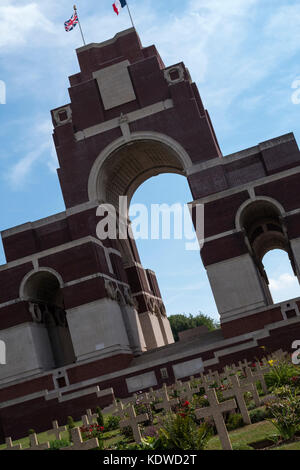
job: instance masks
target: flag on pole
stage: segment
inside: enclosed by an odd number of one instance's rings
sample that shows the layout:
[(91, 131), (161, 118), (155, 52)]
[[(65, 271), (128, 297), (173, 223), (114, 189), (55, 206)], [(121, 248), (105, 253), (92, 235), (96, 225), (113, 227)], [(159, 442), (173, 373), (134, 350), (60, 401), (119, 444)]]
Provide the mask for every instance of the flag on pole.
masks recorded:
[(113, 3), (113, 8), (116, 14), (118, 15), (120, 13), (121, 9), (125, 7), (127, 4), (126, 0), (115, 0), (114, 5)]
[(75, 10), (74, 14), (72, 16), (69, 20), (64, 23), (65, 29), (68, 32), (74, 29), (76, 25), (77, 25), (79, 20), (78, 19), (77, 11)]

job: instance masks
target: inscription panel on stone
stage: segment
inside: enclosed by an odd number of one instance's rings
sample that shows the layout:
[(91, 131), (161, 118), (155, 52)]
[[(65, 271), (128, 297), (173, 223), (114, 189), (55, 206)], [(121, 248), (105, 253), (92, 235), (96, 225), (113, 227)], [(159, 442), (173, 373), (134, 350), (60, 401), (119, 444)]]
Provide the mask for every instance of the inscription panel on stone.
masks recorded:
[(128, 60), (126, 60), (102, 69), (93, 73), (93, 76), (97, 81), (105, 110), (108, 110), (121, 105), (135, 100), (136, 98), (135, 94), (129, 73), (128, 68), (130, 64)]
[(154, 372), (150, 372), (137, 376), (132, 377), (126, 379), (127, 389), (128, 387), (128, 392), (131, 393), (142, 390), (148, 388), (153, 387), (157, 385), (157, 381), (155, 373)]
[(204, 369), (203, 362), (201, 358), (197, 358), (192, 360), (181, 363), (176, 364), (172, 366), (173, 368), (174, 374), (176, 379), (187, 377), (194, 375), (199, 374), (204, 371)]

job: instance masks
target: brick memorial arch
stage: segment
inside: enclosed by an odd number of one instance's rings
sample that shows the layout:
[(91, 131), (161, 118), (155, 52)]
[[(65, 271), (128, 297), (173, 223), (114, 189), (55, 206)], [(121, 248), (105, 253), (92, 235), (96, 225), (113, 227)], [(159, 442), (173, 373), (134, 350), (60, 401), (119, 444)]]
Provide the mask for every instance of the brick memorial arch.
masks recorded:
[[(80, 72), (70, 77), (70, 103), (52, 111), (54, 138), (59, 164), (58, 174), (66, 208), (62, 213), (6, 230), (2, 234), (7, 264), (0, 266), (0, 340), (6, 343), (7, 365), (0, 365), (0, 438), (25, 436), (31, 426), (37, 431), (50, 429), (53, 419), (64, 423), (68, 415), (78, 418), (97, 405), (106, 406), (112, 402), (112, 386), (116, 396), (122, 398), (132, 393), (202, 373), (205, 368), (216, 370), (239, 360), (252, 359), (260, 354), (262, 344), (270, 351), (280, 349), (290, 350), (293, 341), (300, 338), (300, 298), (273, 305), (262, 261), (263, 255), (273, 248), (285, 249), (298, 279), (300, 271), (300, 153), (293, 134), (288, 134), (223, 158), (208, 114), (188, 70), (182, 62), (169, 67), (165, 66), (155, 46), (143, 47), (135, 30), (130, 29), (101, 44), (90, 44), (77, 50)], [(173, 172), (187, 177), (193, 200), (191, 205), (203, 204), (205, 212), (204, 243), (201, 255), (220, 314), (221, 330), (209, 333), (202, 332), (175, 344), (155, 274), (142, 265), (134, 240), (101, 240), (96, 236), (97, 208), (103, 202), (117, 207), (119, 196), (128, 196), (128, 202), (139, 185), (152, 176), (165, 172)]]

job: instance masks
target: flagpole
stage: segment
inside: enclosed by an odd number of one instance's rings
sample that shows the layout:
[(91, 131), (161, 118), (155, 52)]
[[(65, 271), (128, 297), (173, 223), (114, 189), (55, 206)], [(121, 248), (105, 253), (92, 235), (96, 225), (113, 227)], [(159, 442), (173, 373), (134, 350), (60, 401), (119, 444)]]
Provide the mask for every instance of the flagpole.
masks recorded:
[(126, 0), (126, 3), (129, 15), (132, 25), (133, 28), (136, 29), (134, 24), (130, 9), (128, 4), (128, 0)]
[(79, 16), (77, 12), (77, 8), (75, 4), (74, 7), (73, 6), (75, 12), (77, 15), (78, 20), (78, 24), (80, 29), (81, 34), (84, 46), (86, 45), (86, 44), (83, 33), (81, 26), (80, 19), (79, 21)]

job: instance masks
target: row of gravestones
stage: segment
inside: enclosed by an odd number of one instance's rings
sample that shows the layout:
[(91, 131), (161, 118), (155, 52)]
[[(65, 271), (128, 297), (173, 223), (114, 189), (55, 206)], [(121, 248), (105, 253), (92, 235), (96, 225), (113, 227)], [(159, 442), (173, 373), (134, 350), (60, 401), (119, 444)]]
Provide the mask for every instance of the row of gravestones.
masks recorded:
[[(156, 410), (171, 411), (174, 406), (179, 405), (182, 400), (192, 401), (195, 394), (199, 393), (200, 389), (204, 389), (209, 405), (203, 408), (195, 409), (195, 414), (198, 419), (213, 419), (223, 450), (231, 450), (232, 446), (223, 416), (225, 412), (230, 412), (239, 408), (245, 424), (252, 424), (245, 400), (245, 394), (250, 392), (257, 408), (261, 403), (256, 385), (259, 381), (265, 395), (268, 391), (264, 376), (270, 371), (269, 360), (281, 360), (288, 355), (281, 350), (254, 365), (245, 360), (233, 365), (225, 367), (222, 373), (210, 371), (206, 374), (201, 373), (200, 378), (190, 377), (190, 381), (183, 383), (179, 381), (167, 388), (166, 384), (159, 390), (150, 389), (148, 393), (135, 394), (128, 399), (121, 401), (114, 400), (113, 404), (103, 410), (103, 414), (116, 416), (120, 417), (120, 428), (131, 427), (135, 442), (139, 444), (142, 440), (140, 425), (149, 421), (149, 413), (136, 414), (136, 404), (145, 405), (150, 409), (152, 405)], [(60, 450), (87, 450), (99, 447), (98, 439), (94, 438), (84, 441), (79, 427), (71, 429), (72, 445), (63, 448)], [(51, 448), (49, 442), (39, 445), (36, 433), (29, 436), (30, 442), (30, 450), (43, 450)], [(66, 426), (59, 426), (57, 421), (53, 421), (53, 430), (47, 432), (54, 435), (57, 440), (61, 440), (61, 433), (67, 430)], [(87, 410), (87, 414), (82, 417), (83, 426), (87, 427), (97, 420), (98, 414), (93, 414), (91, 410)], [(6, 450), (22, 450), (21, 444), (13, 445), (12, 438), (6, 438)], [(222, 388), (222, 396), (228, 401), (219, 402), (215, 386)], [(224, 381), (228, 385), (224, 388)]]

